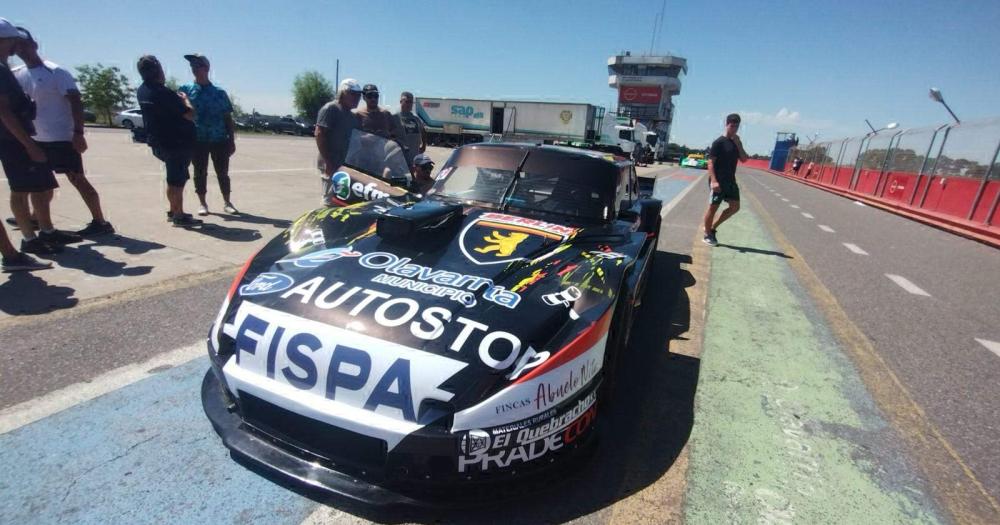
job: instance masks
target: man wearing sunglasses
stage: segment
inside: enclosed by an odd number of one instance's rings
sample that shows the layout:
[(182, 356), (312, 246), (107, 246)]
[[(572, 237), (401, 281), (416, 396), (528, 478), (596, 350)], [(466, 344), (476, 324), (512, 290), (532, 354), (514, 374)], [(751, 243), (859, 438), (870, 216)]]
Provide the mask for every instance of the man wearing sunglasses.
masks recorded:
[[(741, 122), (740, 116), (734, 113), (727, 115), (724, 134), (713, 142), (708, 157), (708, 173), (711, 190), (710, 205), (704, 216), (704, 234), (703, 242), (711, 246), (717, 246), (716, 230), (723, 222), (735, 214), (740, 209), (740, 196), (736, 178), (736, 170), (739, 162), (745, 162), (748, 158), (737, 132)], [(727, 207), (715, 221), (715, 215), (723, 200), (727, 203)]]
[(320, 110), (316, 118), (315, 139), (319, 154), (318, 163), (321, 177), (324, 199), (331, 189), (331, 176), (343, 165), (350, 142), (352, 131), (358, 127), (358, 118), (352, 111), (358, 104), (361, 97), (362, 88), (355, 79), (347, 78), (342, 81), (338, 87), (336, 100), (326, 103)]
[(179, 89), (185, 93), (195, 110), (195, 120), (196, 138), (192, 156), (195, 190), (200, 202), (198, 215), (208, 215), (208, 207), (206, 198), (207, 190), (208, 161), (210, 157), (224, 201), (224, 212), (237, 215), (238, 211), (231, 202), (231, 182), (228, 174), (230, 156), (235, 153), (235, 125), (232, 117), (233, 107), (227, 93), (213, 84), (209, 79), (210, 62), (207, 57), (200, 54), (191, 54), (183, 56), (189, 62), (195, 81), (184, 85)]
[(380, 95), (379, 91), (376, 85), (372, 84), (366, 84), (362, 90), (362, 94), (366, 107), (356, 110), (356, 114), (359, 118), (362, 130), (371, 133), (387, 138), (390, 138), (390, 128), (391, 114), (387, 111), (380, 108), (378, 104)]

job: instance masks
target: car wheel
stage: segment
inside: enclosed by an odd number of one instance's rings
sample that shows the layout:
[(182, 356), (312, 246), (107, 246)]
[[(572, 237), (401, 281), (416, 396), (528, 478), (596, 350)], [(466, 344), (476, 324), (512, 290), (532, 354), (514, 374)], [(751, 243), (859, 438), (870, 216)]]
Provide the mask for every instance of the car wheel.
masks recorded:
[(134, 128), (134, 123), (130, 120), (126, 119), (121, 122), (122, 127), (123, 127), (130, 130)]
[(598, 402), (602, 411), (607, 411), (614, 397), (617, 374), (617, 366), (621, 353), (626, 350), (631, 330), (633, 307), (629, 294), (623, 294), (618, 297), (609, 331), (602, 369), (602, 381), (598, 397)]

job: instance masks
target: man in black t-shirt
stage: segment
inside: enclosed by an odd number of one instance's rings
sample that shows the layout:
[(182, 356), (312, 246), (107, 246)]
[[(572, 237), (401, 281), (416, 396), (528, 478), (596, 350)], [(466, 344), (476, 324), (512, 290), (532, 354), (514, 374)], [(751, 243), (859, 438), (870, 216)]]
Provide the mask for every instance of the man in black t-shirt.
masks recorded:
[[(745, 162), (748, 158), (737, 133), (741, 120), (738, 114), (733, 113), (727, 116), (724, 134), (713, 142), (708, 155), (708, 172), (711, 191), (710, 205), (704, 216), (704, 229), (705, 233), (703, 241), (711, 246), (717, 246), (716, 230), (722, 223), (737, 212), (740, 207), (739, 189), (736, 180), (736, 169), (739, 162)], [(716, 220), (715, 215), (720, 205), (723, 200), (727, 202), (727, 207)]]
[(170, 208), (167, 214), (175, 226), (194, 226), (204, 223), (183, 211), (183, 189), (189, 177), (188, 169), (191, 162), (195, 140), (194, 109), (183, 92), (175, 92), (165, 86), (165, 75), (156, 56), (146, 55), (138, 59), (137, 68), (144, 82), (137, 91), (137, 98), (148, 135), (147, 143), (156, 157), (165, 163), (166, 169), (167, 196)]

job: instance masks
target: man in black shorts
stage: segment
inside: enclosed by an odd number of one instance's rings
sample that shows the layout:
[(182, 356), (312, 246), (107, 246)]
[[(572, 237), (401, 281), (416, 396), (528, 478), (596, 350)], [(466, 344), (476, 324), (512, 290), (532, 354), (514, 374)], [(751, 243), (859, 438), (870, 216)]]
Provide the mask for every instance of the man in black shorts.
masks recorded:
[[(46, 255), (61, 252), (63, 244), (80, 241), (79, 236), (56, 231), (52, 225), (49, 209), (52, 191), (59, 186), (47, 164), (45, 152), (32, 138), (35, 109), (34, 103), (24, 92), (9, 68), (7, 61), (15, 52), (17, 45), (27, 36), (5, 19), (0, 18), (0, 125), (0, 159), (11, 191), (10, 206), (23, 237), (21, 248), (22, 252)], [(29, 207), (29, 198), (34, 206), (40, 230), (36, 236), (36, 227), (33, 223)]]
[[(748, 158), (737, 133), (741, 120), (738, 114), (733, 113), (727, 116), (724, 134), (713, 142), (708, 157), (708, 172), (711, 191), (710, 204), (704, 216), (704, 235), (703, 242), (711, 246), (717, 246), (716, 231), (719, 225), (736, 213), (740, 207), (740, 199), (739, 190), (736, 180), (736, 170), (738, 162), (745, 162)], [(722, 201), (727, 201), (727, 207), (716, 221), (715, 216)]]
[(36, 116), (33, 123), (35, 130), (33, 138), (45, 152), (50, 168), (57, 173), (64, 173), (80, 194), (91, 214), (92, 220), (87, 227), (77, 232), (80, 236), (90, 236), (113, 233), (114, 229), (104, 217), (98, 193), (84, 175), (82, 154), (87, 148), (84, 132), (83, 106), (80, 92), (71, 73), (57, 64), (42, 59), (38, 53), (38, 44), (26, 29), (18, 28), (28, 36), (18, 44), (17, 54), (26, 65), (13, 69), (15, 76), (23, 89), (37, 104)]
[(184, 92), (175, 92), (165, 86), (165, 75), (157, 58), (151, 55), (144, 55), (137, 61), (137, 68), (143, 81), (137, 92), (137, 98), (148, 134), (147, 142), (155, 156), (165, 163), (166, 171), (167, 195), (169, 203), (168, 219), (176, 226), (195, 226), (204, 223), (183, 211), (183, 192), (185, 184), (190, 177), (188, 170), (191, 163), (195, 139), (194, 111)]

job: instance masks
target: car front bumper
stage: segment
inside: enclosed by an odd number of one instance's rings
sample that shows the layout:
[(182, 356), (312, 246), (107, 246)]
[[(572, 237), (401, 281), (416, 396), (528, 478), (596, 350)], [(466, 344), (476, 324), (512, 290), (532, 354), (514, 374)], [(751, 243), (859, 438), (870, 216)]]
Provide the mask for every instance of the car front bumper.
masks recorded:
[[(405, 506), (431, 508), (469, 508), (539, 493), (553, 486), (552, 479), (583, 463), (582, 457), (590, 453), (596, 440), (596, 432), (589, 432), (559, 455), (530, 468), (514, 469), (463, 478), (456, 474), (439, 481), (406, 480), (400, 483), (385, 475), (388, 468), (369, 471), (354, 466), (334, 464), (330, 461), (248, 424), (214, 371), (210, 369), (204, 377), (201, 390), (203, 407), (215, 430), (236, 461), (268, 478), (286, 481), (308, 490), (340, 497), (356, 503), (378, 507)], [(397, 473), (406, 466), (412, 466), (414, 473), (424, 466), (401, 461), (390, 454), (391, 471)], [(490, 491), (481, 490), (488, 486)]]

